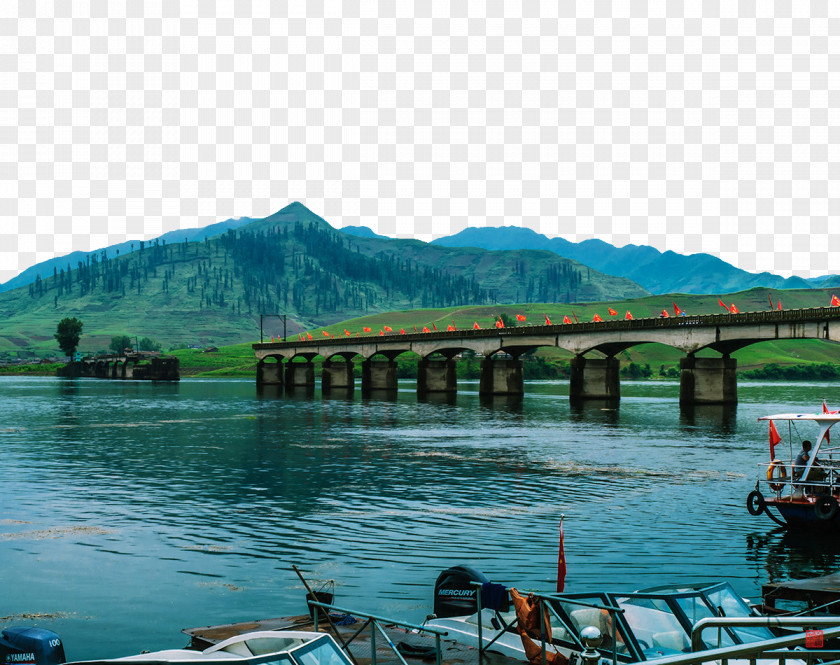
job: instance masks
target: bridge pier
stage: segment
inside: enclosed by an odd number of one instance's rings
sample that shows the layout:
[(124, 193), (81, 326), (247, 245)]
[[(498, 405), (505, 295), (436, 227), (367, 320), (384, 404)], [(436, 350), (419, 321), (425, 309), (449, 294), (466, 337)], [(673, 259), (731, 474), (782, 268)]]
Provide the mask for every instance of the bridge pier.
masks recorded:
[(393, 360), (381, 361), (365, 360), (362, 364), (362, 392), (366, 394), (374, 390), (392, 391), (396, 392), (398, 388), (397, 365)]
[(339, 389), (352, 391), (354, 388), (354, 364), (351, 360), (339, 361), (325, 360), (322, 366), (321, 383), (324, 392), (334, 389)]
[(286, 363), (285, 372), (285, 387), (290, 388), (302, 386), (314, 386), (315, 382), (315, 378), (314, 365), (310, 359), (303, 363), (290, 361)]
[(578, 355), (570, 360), (571, 377), (570, 382), (570, 400), (591, 399), (607, 399), (614, 400), (620, 398), (619, 360), (613, 356), (602, 358), (588, 358)]
[(418, 369), (417, 390), (418, 394), (435, 393), (453, 393), (457, 391), (456, 361), (449, 358), (442, 360), (430, 360), (426, 358), (421, 358), (418, 363)]
[(680, 359), (680, 404), (704, 404), (737, 403), (737, 360), (729, 357), (715, 358), (698, 358), (693, 355)]
[(284, 376), (282, 360), (278, 359), (274, 362), (268, 362), (264, 359), (258, 362), (256, 376), (258, 386), (267, 385), (282, 385), (284, 382)]
[(519, 358), (496, 358), (489, 356), (481, 360), (479, 392), (482, 395), (524, 395), (524, 390), (522, 362)]

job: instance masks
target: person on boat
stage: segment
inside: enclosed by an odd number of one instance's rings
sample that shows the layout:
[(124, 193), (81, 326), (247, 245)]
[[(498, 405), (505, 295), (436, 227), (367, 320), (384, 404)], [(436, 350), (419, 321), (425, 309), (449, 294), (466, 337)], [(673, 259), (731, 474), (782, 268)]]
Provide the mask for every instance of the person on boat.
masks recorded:
[[(812, 445), (809, 440), (802, 441), (802, 449), (798, 456), (796, 457), (792, 473), (794, 480), (801, 478), (804, 473), (811, 455), (811, 449)], [(816, 457), (812, 464), (811, 471), (809, 475), (809, 480), (813, 480), (817, 482), (824, 480), (825, 476), (824, 470), (820, 468), (820, 462)], [(806, 491), (813, 491), (813, 488), (806, 488)]]

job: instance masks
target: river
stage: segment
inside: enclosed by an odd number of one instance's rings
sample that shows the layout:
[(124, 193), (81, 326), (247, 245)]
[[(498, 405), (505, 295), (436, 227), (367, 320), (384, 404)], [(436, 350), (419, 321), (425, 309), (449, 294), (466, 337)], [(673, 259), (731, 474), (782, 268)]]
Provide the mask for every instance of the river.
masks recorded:
[(290, 567), (296, 563), (311, 580), (335, 579), (337, 604), (419, 622), (431, 611), (433, 584), (439, 572), (460, 562), (474, 565), (495, 580), (526, 589), (554, 590), (560, 515), (564, 515), (568, 591), (635, 588), (679, 582), (726, 579), (743, 595), (756, 600), (765, 581), (835, 572), (840, 548), (784, 533), (765, 517), (751, 517), (744, 502), (768, 458), (767, 426), (755, 419), (775, 412), (818, 412), (823, 400), (840, 407), (840, 387), (811, 384), (740, 383), (738, 408), (706, 407), (680, 411), (676, 382), (623, 382), (619, 408), (600, 402), (571, 406), (566, 382), (527, 382), (523, 400), (479, 400), (477, 383), (461, 382), (457, 398), (418, 401), (412, 382), (401, 383), (396, 399), (329, 399), (320, 395), (280, 397), (270, 390), (259, 395), (252, 380), (187, 380), (175, 383), (0, 377), (0, 560), (4, 566), (0, 625), (39, 625), (60, 633), (70, 660), (111, 657), (186, 644), (180, 628), (305, 613), (304, 590)]

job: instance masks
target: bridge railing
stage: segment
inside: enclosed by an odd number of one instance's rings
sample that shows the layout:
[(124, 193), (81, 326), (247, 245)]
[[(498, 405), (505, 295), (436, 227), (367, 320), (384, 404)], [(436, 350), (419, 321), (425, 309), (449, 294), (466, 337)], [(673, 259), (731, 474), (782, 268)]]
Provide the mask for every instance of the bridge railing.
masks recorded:
[(251, 345), (255, 349), (299, 347), (317, 347), (327, 345), (341, 345), (349, 343), (377, 343), (385, 341), (412, 341), (460, 338), (481, 338), (489, 335), (509, 337), (566, 334), (659, 328), (676, 328), (686, 326), (735, 326), (778, 323), (804, 323), (840, 319), (840, 307), (819, 307), (812, 308), (704, 315), (692, 315), (669, 317), (661, 317), (579, 322), (575, 323), (499, 328), (468, 329), (451, 331), (437, 331), (425, 333), (408, 333), (390, 332), (382, 336), (370, 333), (359, 337), (349, 336), (317, 339), (302, 341), (272, 342)]

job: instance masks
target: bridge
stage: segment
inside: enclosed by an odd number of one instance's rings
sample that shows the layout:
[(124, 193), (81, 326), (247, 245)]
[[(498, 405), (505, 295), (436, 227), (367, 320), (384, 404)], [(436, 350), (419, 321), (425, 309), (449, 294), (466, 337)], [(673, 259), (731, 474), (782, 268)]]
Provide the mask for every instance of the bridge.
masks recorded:
[[(637, 344), (658, 343), (677, 348), (686, 355), (680, 360), (680, 402), (686, 404), (737, 403), (736, 360), (730, 355), (739, 349), (763, 341), (787, 339), (820, 339), (840, 343), (840, 307), (817, 308), (579, 323), (569, 324), (403, 334), (398, 333), (304, 341), (260, 343), (252, 345), (258, 362), (257, 385), (315, 386), (315, 357), (323, 357), (321, 377), (323, 391), (354, 389), (354, 357), (362, 357), (362, 392), (397, 390), (397, 356), (408, 351), (419, 355), (417, 393), (456, 392), (456, 356), (470, 350), (482, 357), (479, 390), (482, 395), (514, 395), (524, 393), (521, 354), (542, 347), (562, 348), (574, 354), (571, 360), (570, 399), (616, 399), (620, 398), (619, 363), (616, 354)], [(695, 354), (707, 348), (721, 355), (701, 358)]]
[(170, 356), (163, 356), (154, 352), (128, 352), (121, 354), (115, 354), (86, 357), (69, 363), (59, 370), (59, 375), (67, 378), (90, 377), (109, 379), (132, 380), (174, 381), (180, 380), (178, 358)]

